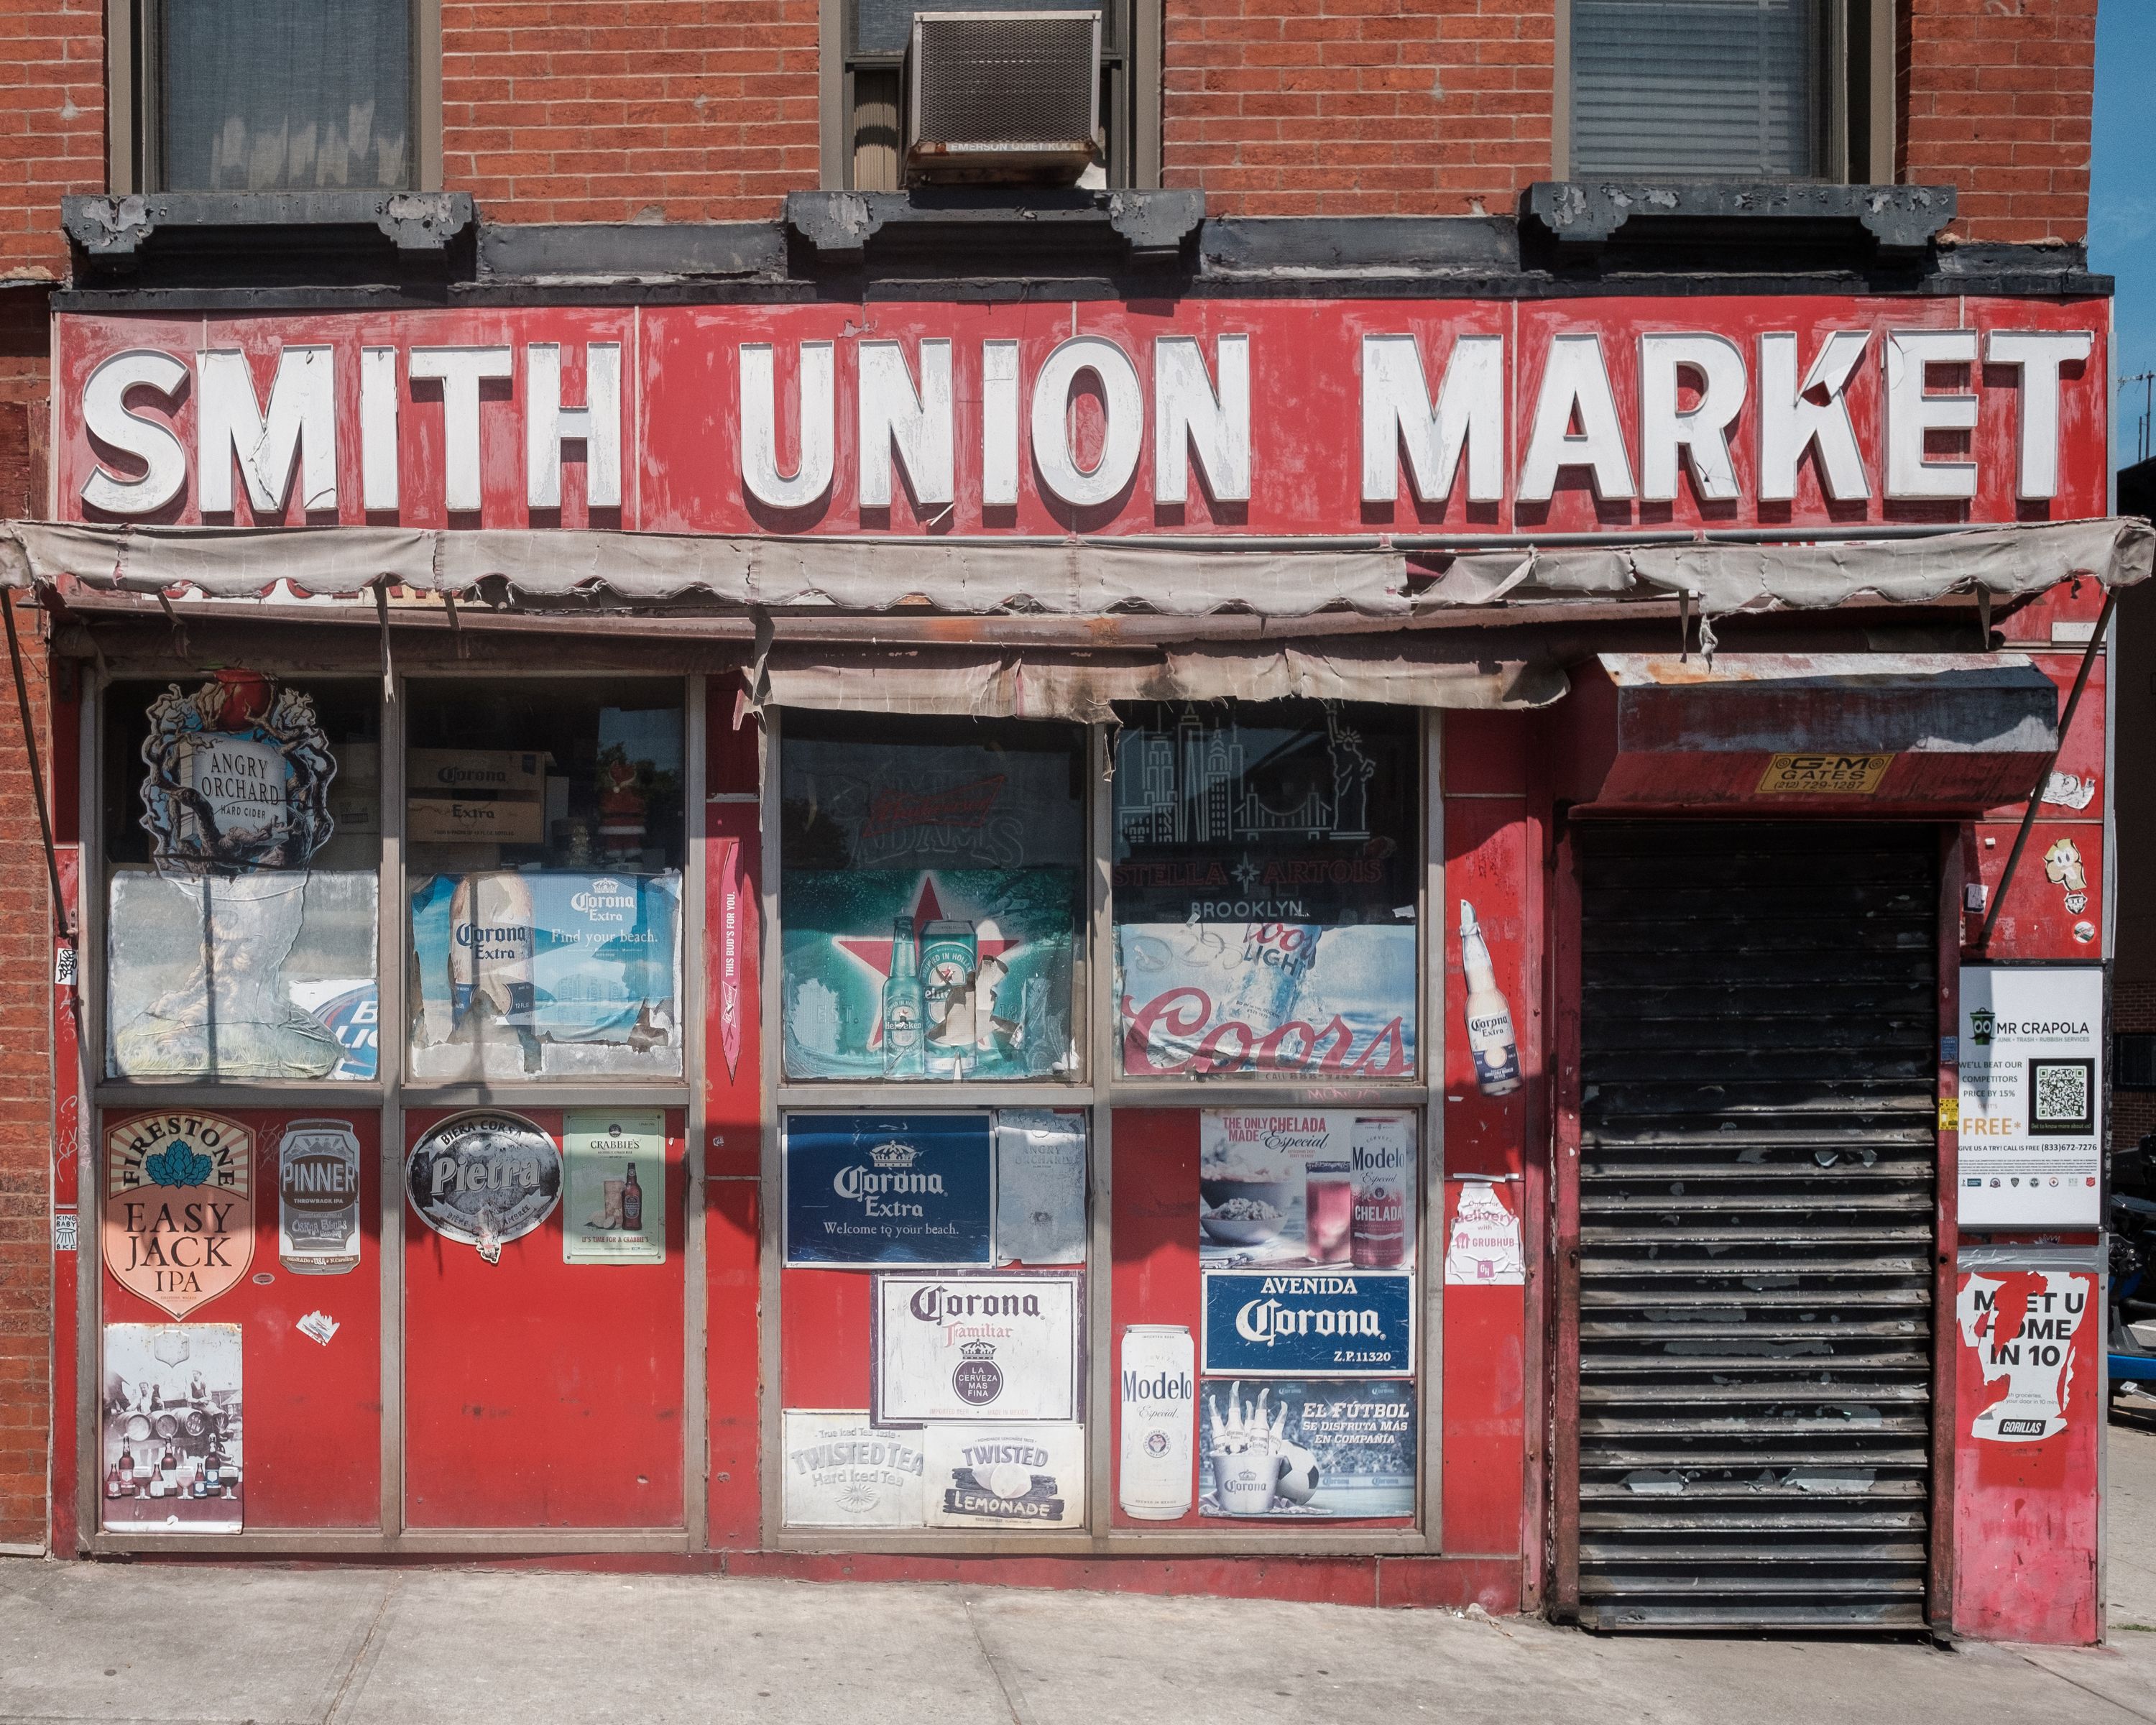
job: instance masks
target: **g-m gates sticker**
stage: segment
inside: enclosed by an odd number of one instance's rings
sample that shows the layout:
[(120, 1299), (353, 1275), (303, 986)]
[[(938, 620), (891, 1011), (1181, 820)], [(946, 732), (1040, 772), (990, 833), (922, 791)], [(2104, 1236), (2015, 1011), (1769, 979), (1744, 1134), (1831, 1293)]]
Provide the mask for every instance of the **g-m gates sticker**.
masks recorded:
[(1208, 1374), (1261, 1377), (1382, 1376), (1413, 1373), (1414, 1276), (1363, 1272), (1329, 1274), (1276, 1272), (1211, 1272), (1204, 1275), (1202, 1370)]

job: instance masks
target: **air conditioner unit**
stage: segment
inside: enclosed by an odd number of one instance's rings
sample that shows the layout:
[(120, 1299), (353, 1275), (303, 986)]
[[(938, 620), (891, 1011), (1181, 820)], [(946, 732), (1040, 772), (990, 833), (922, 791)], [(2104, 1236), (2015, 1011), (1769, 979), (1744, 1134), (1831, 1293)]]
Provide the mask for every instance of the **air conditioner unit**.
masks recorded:
[(1091, 11), (915, 13), (906, 65), (906, 175), (914, 182), (1070, 185), (1103, 156), (1100, 107), (1101, 13)]

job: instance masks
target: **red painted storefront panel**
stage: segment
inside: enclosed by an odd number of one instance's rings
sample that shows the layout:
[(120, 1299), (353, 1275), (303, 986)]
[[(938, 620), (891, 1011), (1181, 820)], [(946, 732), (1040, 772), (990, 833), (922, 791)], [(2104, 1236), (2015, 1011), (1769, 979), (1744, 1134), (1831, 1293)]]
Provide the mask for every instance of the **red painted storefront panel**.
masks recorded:
[(2105, 1414), (2097, 1385), (2104, 1326), (2098, 1276), (2073, 1271), (1964, 1270), (1958, 1278), (1956, 1312), (1941, 1317), (1955, 1326), (1958, 1368), (1953, 1418), (1956, 1454), (1953, 1499), (1956, 1548), (1953, 1627), (1959, 1633), (1984, 1638), (2083, 1645), (2097, 1639), (2098, 1472)]
[[(685, 1163), (680, 1111), (667, 1111), (666, 1260), (664, 1264), (564, 1265), (560, 1205), (537, 1230), (503, 1245), (500, 1263), (489, 1266), (471, 1245), (445, 1239), (405, 1205), (405, 1518), (412, 1527), (679, 1527), (683, 1524), (684, 1240)], [(561, 1110), (519, 1108), (512, 1111), (560, 1139)], [(406, 1147), (450, 1111), (408, 1113)]]
[[(208, 1108), (249, 1127), (254, 1135), (253, 1255), (246, 1274), (229, 1290), (188, 1312), (187, 1324), (238, 1324), (242, 1331), (244, 1520), (247, 1529), (367, 1528), (379, 1526), (381, 1468), (380, 1163), (377, 1117), (362, 1111), (312, 1107), (296, 1111)], [(350, 1123), (360, 1144), (362, 1261), (343, 1276), (295, 1275), (279, 1261), (277, 1153), (284, 1129), (292, 1120), (330, 1118)], [(100, 1291), (105, 1323), (162, 1324), (172, 1322), (161, 1308), (121, 1286), (108, 1271)], [(318, 1310), (337, 1325), (326, 1344), (311, 1339), (295, 1327), (301, 1318)], [(105, 1110), (100, 1141), (124, 1123), (175, 1110)], [(96, 1226), (97, 1204), (90, 1203), (82, 1225)]]
[(706, 1303), (707, 1536), (714, 1548), (747, 1547), (757, 1543), (761, 1502), (757, 1461), (761, 1383), (758, 1240), (762, 1123), (760, 964), (761, 947), (760, 726), (737, 710), (738, 679), (714, 677), (707, 683), (706, 733), (705, 1097), (703, 1215)]
[[(1155, 531), (1332, 533), (1436, 527), (1467, 531), (2072, 518), (2103, 513), (2107, 309), (2098, 300), (1707, 297), (1484, 301), (1214, 300), (1045, 305), (881, 304), (870, 320), (847, 305), (609, 309), (527, 308), (299, 314), (201, 321), (69, 315), (59, 319), (56, 485), (61, 513), (74, 519), (100, 456), (81, 421), (82, 385), (99, 362), (126, 348), (157, 348), (192, 365), (198, 351), (236, 348), (250, 357), (259, 401), (267, 399), (280, 347), (314, 343), (332, 350), (338, 404), (338, 503), (308, 520), (464, 526), (612, 526), (691, 532), (1122, 533)], [(1142, 438), (1131, 485), (1104, 505), (1074, 509), (1047, 492), (1033, 463), (1020, 458), (1015, 506), (982, 505), (983, 342), (1015, 341), (1020, 370), (1019, 451), (1028, 446), (1031, 382), (1055, 346), (1075, 335), (1102, 336), (1122, 347), (1149, 403), (1159, 336), (1194, 337), (1216, 379), (1219, 337), (1250, 337), (1253, 486), (1250, 502), (1214, 504), (1199, 480), (1183, 505), (1156, 501), (1150, 436)], [(1738, 499), (1702, 503), (1686, 479), (1674, 503), (1599, 500), (1583, 466), (1564, 469), (1548, 503), (1513, 497), (1553, 337), (1599, 336), (1634, 480), (1641, 471), (1639, 342), (1650, 333), (1701, 333), (1727, 341), (1751, 373), (1751, 393), (1730, 431)], [(1960, 316), (1972, 327), (2092, 331), (2093, 352), (2061, 375), (2061, 493), (2045, 505), (2016, 501), (2020, 388), (2014, 368), (1979, 365), (1962, 383), (1978, 397), (1978, 495), (1968, 502), (1885, 501), (1884, 355), (1890, 331), (1953, 327)], [(1462, 485), (1440, 501), (1418, 505), (1404, 479), (1394, 501), (1364, 504), (1360, 490), (1361, 340), (1366, 335), (1413, 335), (1433, 392), (1461, 336), (1500, 336), (1507, 342), (1504, 499), (1470, 505)], [(1789, 505), (1757, 501), (1758, 336), (1794, 331), (1804, 364), (1835, 329), (1865, 331), (1871, 339), (1847, 393), (1872, 492), (1865, 502), (1829, 503), (1807, 460)], [(896, 340), (917, 384), (922, 340), (952, 343), (956, 504), (915, 506), (899, 482), (888, 511), (858, 501), (858, 342)], [(623, 506), (593, 516), (583, 506), (583, 456), (570, 449), (559, 508), (528, 506), (524, 470), (527, 344), (561, 345), (565, 406), (583, 404), (583, 348), (593, 341), (621, 345)], [(819, 501), (778, 513), (750, 500), (742, 480), (740, 385), (743, 344), (770, 344), (778, 374), (778, 467), (790, 473), (798, 446), (800, 343), (834, 343), (835, 478)], [(408, 377), (410, 348), (495, 347), (511, 350), (512, 376), (480, 387), (481, 509), (451, 521), (444, 511), (444, 413), (440, 385)], [(360, 350), (371, 345), (399, 351), (399, 507), (367, 514), (360, 476)], [(195, 459), (197, 390), (164, 407), (138, 390), (136, 409), (172, 427)], [(1081, 462), (1098, 455), (1101, 410), (1084, 388), (1072, 406)], [(202, 520), (196, 475), (162, 519)], [(1937, 393), (1953, 388), (1947, 367), (1933, 368)], [(234, 520), (255, 520), (242, 486)], [(273, 518), (298, 524), (296, 502)]]
[[(2040, 817), (2034, 824), (2015, 876), (2006, 888), (1986, 955), (1991, 961), (2033, 960), (2094, 964), (2103, 958), (2102, 902), (2102, 826), (2100, 820), (2060, 821)], [(2021, 823), (2018, 820), (1978, 823), (1972, 830), (1973, 844), (1964, 845), (1964, 865), (1973, 851), (1976, 873), (1989, 895), (1996, 895)], [(1964, 917), (1965, 938), (1974, 941), (1983, 925), (1983, 915), (1971, 911)]]
[[(1199, 1271), (1199, 1118), (1196, 1108), (1117, 1109), (1112, 1116), (1111, 1212), (1111, 1322), (1117, 1373), (1121, 1373), (1123, 1330), (1137, 1323), (1187, 1326), (1195, 1350), (1201, 1338), (1201, 1286)], [(1116, 1502), (1112, 1526), (1158, 1531), (1204, 1526), (1196, 1510), (1196, 1447), (1194, 1444), (1193, 1510), (1178, 1521), (1141, 1520), (1127, 1516)], [(1111, 1454), (1121, 1456), (1121, 1395), (1116, 1397), (1109, 1419)], [(1197, 1414), (1199, 1443), (1204, 1442), (1204, 1416)]]

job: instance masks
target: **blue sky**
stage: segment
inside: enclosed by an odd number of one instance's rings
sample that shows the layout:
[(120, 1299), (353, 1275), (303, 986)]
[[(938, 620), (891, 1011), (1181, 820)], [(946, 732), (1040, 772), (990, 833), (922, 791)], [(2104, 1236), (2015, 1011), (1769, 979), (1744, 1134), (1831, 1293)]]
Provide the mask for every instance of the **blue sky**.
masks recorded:
[[(2156, 82), (2156, 0), (2101, 0), (2098, 15), (2089, 244), (2092, 268), (2117, 277), (2115, 372), (2120, 377), (2156, 368), (2156, 124), (2152, 124), (2151, 84)], [(2147, 385), (2121, 386), (2113, 456), (2119, 465), (2134, 460), (2139, 420)]]

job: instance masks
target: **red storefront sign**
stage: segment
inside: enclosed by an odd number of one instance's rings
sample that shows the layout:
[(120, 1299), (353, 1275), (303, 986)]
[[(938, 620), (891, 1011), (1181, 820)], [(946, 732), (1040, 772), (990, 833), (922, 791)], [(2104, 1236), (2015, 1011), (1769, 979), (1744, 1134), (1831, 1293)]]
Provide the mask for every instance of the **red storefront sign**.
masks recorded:
[(190, 319), (64, 316), (59, 320), (57, 514), (77, 519), (476, 526), (602, 526), (709, 534), (1455, 534), (2062, 518), (2102, 514), (2108, 308), (2102, 300), (1816, 297), (1512, 300), (1263, 300), (419, 311)]

